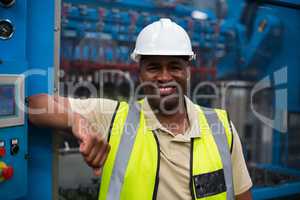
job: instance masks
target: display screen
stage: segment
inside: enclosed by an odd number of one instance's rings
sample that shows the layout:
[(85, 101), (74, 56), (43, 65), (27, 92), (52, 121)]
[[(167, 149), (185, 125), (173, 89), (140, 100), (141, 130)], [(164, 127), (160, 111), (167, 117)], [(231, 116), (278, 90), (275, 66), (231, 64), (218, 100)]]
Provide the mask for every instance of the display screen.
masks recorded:
[(11, 84), (13, 85), (0, 85), (0, 117), (3, 117), (12, 116), (16, 115), (16, 111), (15, 96), (15, 85)]

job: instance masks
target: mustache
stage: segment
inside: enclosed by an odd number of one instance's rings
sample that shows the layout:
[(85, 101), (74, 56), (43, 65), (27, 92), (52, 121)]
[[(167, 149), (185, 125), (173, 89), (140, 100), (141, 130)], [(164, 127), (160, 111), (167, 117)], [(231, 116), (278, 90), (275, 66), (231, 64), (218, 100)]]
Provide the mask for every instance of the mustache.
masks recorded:
[(154, 84), (156, 86), (160, 88), (161, 87), (180, 87), (180, 84), (174, 81), (170, 81), (172, 82), (160, 83), (158, 82)]
[(150, 81), (148, 82), (144, 82), (138, 86), (141, 88), (148, 89), (156, 89), (170, 87), (176, 88), (178, 90), (183, 90), (182, 85), (175, 81), (163, 82), (154, 81)]

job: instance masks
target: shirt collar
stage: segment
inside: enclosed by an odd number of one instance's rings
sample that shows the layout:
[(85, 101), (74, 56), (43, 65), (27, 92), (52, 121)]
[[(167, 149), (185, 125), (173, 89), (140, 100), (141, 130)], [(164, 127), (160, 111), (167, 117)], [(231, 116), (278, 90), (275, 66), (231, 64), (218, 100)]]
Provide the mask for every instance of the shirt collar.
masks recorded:
[[(197, 105), (195, 105), (186, 95), (185, 98), (185, 103), (187, 111), (190, 126), (186, 133), (189, 138), (196, 138), (201, 136), (199, 124), (198, 110)], [(142, 102), (142, 107), (144, 114), (147, 126), (147, 129), (149, 129), (153, 131), (157, 130), (161, 130), (172, 135), (174, 135), (174, 134), (164, 127), (162, 125), (156, 117), (154, 113), (149, 104), (147, 97), (145, 97), (143, 103)]]

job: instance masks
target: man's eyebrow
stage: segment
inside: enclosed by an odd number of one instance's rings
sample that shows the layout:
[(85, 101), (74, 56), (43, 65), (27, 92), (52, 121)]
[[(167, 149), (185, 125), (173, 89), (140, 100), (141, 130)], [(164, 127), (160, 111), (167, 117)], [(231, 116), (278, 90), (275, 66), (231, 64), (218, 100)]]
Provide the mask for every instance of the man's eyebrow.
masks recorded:
[(186, 61), (184, 60), (174, 60), (172, 61), (171, 61), (168, 63), (172, 65), (176, 64), (179, 65), (177, 64), (181, 65), (186, 64)]
[(168, 63), (173, 64), (182, 64), (183, 62), (179, 60), (173, 60), (175, 61), (171, 61)]
[(147, 61), (143, 63), (145, 66), (153, 65), (156, 66), (160, 66), (160, 63), (159, 62), (151, 61), (147, 62)]

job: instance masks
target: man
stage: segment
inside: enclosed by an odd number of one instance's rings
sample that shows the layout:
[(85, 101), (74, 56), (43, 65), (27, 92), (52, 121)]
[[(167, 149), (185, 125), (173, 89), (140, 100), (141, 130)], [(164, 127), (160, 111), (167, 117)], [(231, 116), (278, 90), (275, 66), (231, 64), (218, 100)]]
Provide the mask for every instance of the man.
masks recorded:
[[(144, 28), (138, 36), (132, 59), (139, 63), (139, 78), (146, 97), (142, 100), (128, 103), (102, 99), (92, 99), (82, 100), (42, 95), (31, 96), (29, 100), (31, 110), (44, 108), (48, 109), (48, 102), (55, 112), (47, 112), (40, 114), (30, 114), (30, 120), (37, 125), (61, 129), (72, 130), (74, 136), (80, 140), (80, 150), (85, 160), (95, 171), (98, 176), (102, 173), (99, 199), (131, 199), (135, 200), (144, 199), (236, 199), (240, 200), (251, 199), (250, 189), (252, 185), (245, 163), (239, 138), (225, 111), (200, 107), (194, 104), (185, 96), (190, 75), (190, 61), (195, 57), (191, 47), (190, 39), (184, 29), (168, 19), (161, 19)], [(73, 123), (67, 123), (71, 117)]]

